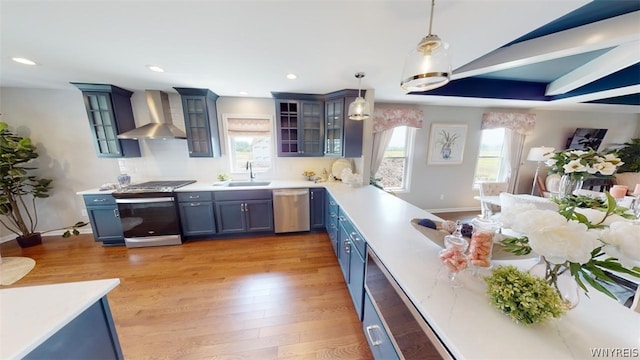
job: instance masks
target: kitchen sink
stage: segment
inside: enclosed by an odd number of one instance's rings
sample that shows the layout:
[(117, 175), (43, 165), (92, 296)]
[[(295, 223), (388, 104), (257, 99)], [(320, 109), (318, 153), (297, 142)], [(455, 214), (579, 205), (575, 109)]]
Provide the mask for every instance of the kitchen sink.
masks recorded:
[(231, 187), (242, 187), (261, 186), (267, 186), (272, 182), (268, 181), (233, 181), (228, 183), (227, 182), (226, 186)]

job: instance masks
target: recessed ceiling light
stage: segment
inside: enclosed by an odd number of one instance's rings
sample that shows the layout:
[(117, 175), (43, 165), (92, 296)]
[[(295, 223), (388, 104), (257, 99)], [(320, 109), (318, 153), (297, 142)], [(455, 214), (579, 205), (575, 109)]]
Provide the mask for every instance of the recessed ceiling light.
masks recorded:
[(13, 57), (12, 60), (19, 63), (27, 65), (35, 65), (37, 64), (33, 61), (25, 58), (19, 57)]
[(286, 75), (286, 78), (292, 80), (293, 80), (297, 79), (297, 75), (292, 73), (290, 73)]
[(240, 91), (239, 94), (243, 96), (249, 95), (248, 94), (248, 92), (244, 91)]
[(154, 65), (147, 65), (147, 68), (152, 71), (162, 73), (164, 72), (164, 69), (158, 66)]

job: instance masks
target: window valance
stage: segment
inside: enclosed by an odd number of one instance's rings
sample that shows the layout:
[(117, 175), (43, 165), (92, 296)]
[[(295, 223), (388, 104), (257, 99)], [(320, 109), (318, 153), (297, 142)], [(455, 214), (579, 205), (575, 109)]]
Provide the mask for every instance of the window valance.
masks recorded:
[(489, 112), (483, 114), (482, 129), (505, 128), (512, 130), (523, 135), (529, 135), (534, 131), (536, 115), (535, 114), (523, 113), (499, 112)]
[(256, 136), (268, 134), (271, 130), (271, 124), (269, 119), (251, 118), (227, 118), (227, 130), (230, 135), (252, 135)]
[(380, 132), (400, 126), (408, 126), (418, 128), (422, 128), (423, 120), (423, 112), (422, 110), (407, 108), (392, 107), (381, 105), (376, 105), (373, 120), (373, 132), (375, 133)]

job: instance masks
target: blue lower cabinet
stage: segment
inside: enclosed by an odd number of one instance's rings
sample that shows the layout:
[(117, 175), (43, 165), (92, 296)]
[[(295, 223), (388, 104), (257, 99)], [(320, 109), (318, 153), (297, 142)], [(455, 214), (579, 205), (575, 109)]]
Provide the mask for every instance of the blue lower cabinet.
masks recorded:
[[(363, 238), (358, 233), (348, 218), (344, 215), (339, 215), (339, 222), (338, 249), (338, 260), (352, 299), (358, 317), (362, 320), (362, 314), (364, 290), (365, 260), (366, 252), (366, 245)], [(359, 248), (362, 247), (363, 253)]]
[(213, 202), (180, 202), (179, 207), (182, 235), (188, 237), (201, 237), (214, 235), (216, 232), (215, 220), (213, 206)]
[(255, 232), (268, 232), (274, 230), (273, 219), (273, 209), (272, 200), (242, 200), (238, 201), (215, 201), (215, 207), (216, 219), (219, 227), (218, 234), (225, 234)]
[(122, 225), (118, 213), (117, 206), (115, 202), (115, 198), (109, 194), (103, 195), (84, 195), (83, 197), (95, 241), (101, 242), (105, 245), (124, 245), (124, 238)]
[(177, 196), (181, 227), (182, 236), (190, 239), (211, 237), (216, 234), (216, 228), (214, 212), (213, 197), (213, 192), (178, 192)]
[(363, 330), (368, 343), (374, 357), (374, 359), (385, 360), (392, 360), (399, 359), (397, 352), (393, 346), (385, 328), (367, 293), (364, 294), (363, 325)]
[(106, 295), (89, 307), (24, 357), (25, 359), (124, 359)]
[(339, 256), (338, 245), (338, 235), (339, 231), (338, 222), (338, 214), (339, 208), (337, 203), (329, 193), (325, 193), (325, 228), (327, 232), (334, 250), (336, 256)]
[(310, 212), (310, 227), (312, 230), (316, 230), (325, 228), (325, 189), (321, 188), (309, 188)]

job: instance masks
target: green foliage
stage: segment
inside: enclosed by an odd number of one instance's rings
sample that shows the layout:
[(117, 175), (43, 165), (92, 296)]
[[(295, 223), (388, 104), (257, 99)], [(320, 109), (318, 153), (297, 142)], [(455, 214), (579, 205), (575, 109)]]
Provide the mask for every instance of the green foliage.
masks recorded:
[[(38, 155), (36, 148), (31, 142), (30, 138), (17, 136), (10, 131), (7, 123), (0, 121), (0, 216), (0, 222), (5, 228), (19, 236), (28, 236), (35, 232), (38, 220), (36, 204), (36, 199), (47, 198), (52, 187), (52, 179), (40, 178), (30, 173), (38, 168), (29, 165)], [(42, 233), (58, 230), (68, 229), (63, 236), (66, 237), (79, 234), (77, 228), (88, 225), (86, 222), (78, 222), (72, 226), (41, 232)]]
[(575, 212), (575, 208), (589, 208), (604, 211), (608, 215), (615, 214), (631, 220), (636, 219), (633, 214), (629, 213), (628, 208), (617, 206), (615, 199), (608, 193), (604, 193), (608, 196), (606, 200), (583, 195), (568, 195), (564, 197), (553, 198), (550, 200), (557, 204), (559, 208), (559, 212), (568, 219), (573, 219), (583, 223), (587, 224), (588, 220), (582, 215)]
[(536, 277), (526, 272), (522, 272), (514, 266), (500, 266), (484, 279), (487, 286), (487, 293), (490, 297), (490, 303), (499, 310), (509, 316), (517, 323), (528, 324), (540, 323), (552, 318), (557, 318), (563, 315), (565, 311), (565, 305), (554, 289), (542, 279)]
[(632, 139), (630, 142), (624, 143), (623, 147), (615, 151), (615, 152), (624, 164), (619, 168), (617, 172), (621, 173), (626, 172), (640, 172), (640, 138)]

